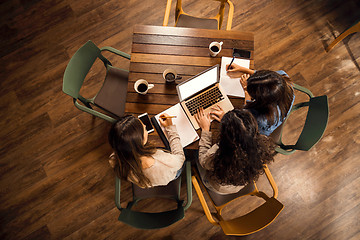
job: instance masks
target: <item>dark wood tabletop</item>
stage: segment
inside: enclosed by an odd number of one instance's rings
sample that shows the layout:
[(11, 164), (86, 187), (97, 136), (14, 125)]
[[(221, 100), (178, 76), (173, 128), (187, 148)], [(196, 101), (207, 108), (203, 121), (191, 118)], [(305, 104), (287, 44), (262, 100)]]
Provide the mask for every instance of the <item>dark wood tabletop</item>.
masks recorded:
[[(236, 48), (251, 51), (251, 56), (250, 67), (254, 68), (254, 33), (235, 31), (214, 30), (189, 28), (171, 27), (140, 25), (135, 25), (133, 34), (128, 91), (126, 105), (126, 112), (136, 116), (142, 113), (147, 112), (151, 117), (174, 105), (179, 102), (175, 83), (166, 83), (162, 76), (165, 69), (172, 68), (185, 80), (216, 64), (220, 64), (222, 56), (232, 57), (232, 48)], [(156, 85), (145, 95), (141, 95), (135, 92), (134, 87), (134, 82), (139, 79), (145, 79), (150, 83)], [(209, 53), (209, 44), (214, 41), (223, 42), (222, 49), (220, 53), (215, 57), (211, 57)], [(243, 104), (243, 98), (237, 98), (231, 97), (230, 99), (235, 107), (241, 107)], [(150, 135), (150, 140), (155, 141), (160, 141), (156, 133)]]

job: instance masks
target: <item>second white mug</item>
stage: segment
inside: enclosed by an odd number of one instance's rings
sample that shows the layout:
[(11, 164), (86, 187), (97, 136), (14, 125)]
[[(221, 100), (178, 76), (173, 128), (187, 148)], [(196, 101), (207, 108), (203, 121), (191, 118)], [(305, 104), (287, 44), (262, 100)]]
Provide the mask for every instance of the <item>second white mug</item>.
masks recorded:
[(163, 77), (165, 81), (169, 83), (174, 82), (177, 78), (178, 77), (177, 72), (173, 69), (166, 69), (163, 73)]
[(142, 79), (137, 80), (134, 84), (134, 88), (137, 93), (144, 95), (148, 92), (148, 90), (154, 87), (154, 84), (149, 84), (146, 80)]
[(211, 42), (209, 46), (210, 55), (213, 57), (214, 57), (221, 51), (223, 42)]

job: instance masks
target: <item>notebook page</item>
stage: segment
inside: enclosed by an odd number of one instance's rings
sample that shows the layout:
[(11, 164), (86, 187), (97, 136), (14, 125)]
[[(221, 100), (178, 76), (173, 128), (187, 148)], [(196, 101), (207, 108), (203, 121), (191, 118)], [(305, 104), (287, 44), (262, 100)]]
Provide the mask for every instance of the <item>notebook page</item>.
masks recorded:
[(166, 132), (163, 126), (160, 124), (159, 120), (159, 116), (164, 113), (166, 113), (171, 116), (176, 116), (176, 118), (172, 118), (172, 121), (174, 125), (176, 125), (177, 130), (180, 137), (180, 141), (183, 148), (187, 146), (195, 141), (199, 139), (199, 137), (186, 115), (181, 106), (180, 103), (178, 103), (155, 116), (156, 121), (158, 122), (166, 136)]
[[(230, 64), (232, 57), (222, 57), (221, 63), (220, 78), (220, 83), (227, 95), (231, 96), (244, 97), (245, 97), (245, 94), (243, 89), (240, 83), (240, 78), (232, 78), (227, 74), (226, 67), (227, 64)], [(246, 59), (235, 58), (233, 63), (237, 63), (236, 64), (244, 67), (249, 68), (250, 64), (250, 60)]]

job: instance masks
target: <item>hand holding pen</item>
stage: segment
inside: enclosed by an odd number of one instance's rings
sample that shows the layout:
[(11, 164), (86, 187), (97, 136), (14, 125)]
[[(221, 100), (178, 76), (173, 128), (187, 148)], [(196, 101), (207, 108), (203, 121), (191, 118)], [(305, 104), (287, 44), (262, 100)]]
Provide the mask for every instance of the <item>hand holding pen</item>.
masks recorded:
[(162, 116), (161, 118), (165, 120), (165, 119), (172, 118), (176, 118), (176, 116)]
[(232, 69), (232, 66), (231, 66), (234, 61), (235, 57), (234, 55), (230, 63), (227, 67), (226, 69), (228, 70)]
[(177, 117), (175, 116), (171, 116), (166, 113), (162, 114), (159, 117), (159, 121), (162, 126), (166, 127), (174, 124), (172, 122), (172, 118)]

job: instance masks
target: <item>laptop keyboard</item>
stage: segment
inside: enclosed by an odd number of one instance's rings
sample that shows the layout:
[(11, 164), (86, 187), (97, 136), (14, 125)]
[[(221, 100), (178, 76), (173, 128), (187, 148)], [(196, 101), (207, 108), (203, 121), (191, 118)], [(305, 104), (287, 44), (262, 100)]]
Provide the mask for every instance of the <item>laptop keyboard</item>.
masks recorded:
[(205, 109), (219, 102), (224, 99), (224, 98), (219, 88), (216, 86), (200, 94), (196, 97), (186, 102), (185, 103), (185, 104), (189, 111), (191, 115), (195, 115), (198, 109), (202, 107), (204, 109)]

